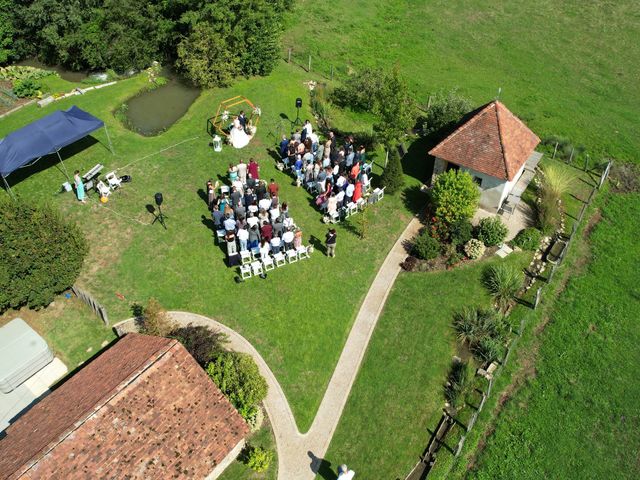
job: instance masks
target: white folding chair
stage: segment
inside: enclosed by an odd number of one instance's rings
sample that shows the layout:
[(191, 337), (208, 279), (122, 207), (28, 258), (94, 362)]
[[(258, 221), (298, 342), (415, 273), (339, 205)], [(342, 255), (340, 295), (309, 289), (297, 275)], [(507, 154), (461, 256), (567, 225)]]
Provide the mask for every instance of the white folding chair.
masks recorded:
[(293, 263), (298, 261), (298, 258), (296, 250), (291, 249), (286, 252), (286, 256), (289, 263)]
[(122, 181), (121, 179), (117, 177), (115, 171), (113, 171), (106, 174), (105, 177), (108, 183), (109, 187), (115, 190), (117, 188), (121, 185)]
[(356, 213), (358, 208), (356, 203), (352, 202), (351, 202), (346, 205), (346, 213), (345, 218), (347, 218), (352, 215)]
[(297, 254), (299, 259), (308, 258), (306, 259), (310, 258), (307, 247), (300, 245), (296, 250)]
[(364, 209), (366, 204), (366, 200), (362, 197), (358, 199), (356, 203), (356, 210), (358, 209), (362, 210)]
[(271, 257), (267, 257), (262, 260), (263, 268), (264, 266), (264, 271), (268, 271), (276, 269), (275, 268), (274, 259)]
[(226, 231), (223, 229), (218, 229), (220, 230), (216, 230), (216, 237), (219, 243), (225, 242), (225, 237)]
[(261, 256), (260, 249), (256, 247), (251, 250), (251, 255), (253, 260), (256, 261), (260, 260)]
[(338, 210), (336, 210), (336, 211), (329, 215), (330, 219), (332, 223), (339, 223), (340, 219), (340, 215)]
[(107, 197), (111, 194), (111, 190), (110, 189), (104, 182), (100, 181), (99, 181), (96, 187), (101, 197)]
[(257, 275), (263, 274), (263, 270), (262, 263), (259, 261), (255, 261), (251, 263), (251, 269), (254, 276)]
[(382, 200), (384, 197), (384, 191), (386, 187), (382, 187), (384, 188), (379, 189), (377, 200), (378, 201)]
[(279, 267), (284, 266), (286, 263), (286, 259), (283, 253), (281, 252), (279, 252), (275, 254), (273, 258), (274, 258), (276, 266)]
[(249, 265), (241, 265), (240, 267), (241, 277), (242, 279), (246, 279), (251, 277), (252, 275), (251, 270), (251, 266)]
[(251, 252), (247, 250), (242, 250), (244, 251), (240, 251), (241, 262), (243, 265), (251, 263), (253, 259), (252, 258)]

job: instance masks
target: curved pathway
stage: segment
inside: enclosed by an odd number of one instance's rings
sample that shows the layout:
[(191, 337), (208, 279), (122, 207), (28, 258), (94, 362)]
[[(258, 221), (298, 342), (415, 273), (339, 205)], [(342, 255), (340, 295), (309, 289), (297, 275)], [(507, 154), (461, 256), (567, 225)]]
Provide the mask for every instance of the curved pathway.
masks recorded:
[(276, 440), (278, 456), (278, 480), (301, 480), (314, 478), (321, 461), (327, 450), (340, 418), (365, 353), (366, 349), (390, 290), (400, 270), (400, 264), (406, 256), (404, 242), (411, 239), (417, 233), (421, 226), (420, 222), (414, 217), (400, 236), (387, 256), (369, 289), (356, 318), (328, 386), (316, 416), (309, 431), (303, 435), (298, 431), (295, 420), (284, 393), (273, 373), (256, 349), (241, 335), (223, 324), (202, 315), (184, 312), (169, 312), (178, 323), (185, 325), (189, 323), (212, 326), (228, 335), (230, 349), (252, 355), (269, 386), (264, 405), (272, 425)]

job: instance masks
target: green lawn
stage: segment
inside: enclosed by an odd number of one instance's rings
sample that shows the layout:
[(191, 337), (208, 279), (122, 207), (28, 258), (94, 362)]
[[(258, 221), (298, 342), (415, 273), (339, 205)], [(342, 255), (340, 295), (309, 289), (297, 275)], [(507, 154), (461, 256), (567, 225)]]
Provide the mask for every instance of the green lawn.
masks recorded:
[(557, 304), (543, 335), (534, 377), (510, 400), (498, 419), (495, 431), (469, 477), (478, 479), (517, 478), (637, 478), (640, 473), (637, 457), (640, 445), (637, 429), (640, 416), (640, 387), (636, 370), (640, 360), (640, 332), (637, 326), (637, 314), (640, 310), (637, 261), (640, 254), (638, 217), (640, 213), (640, 194), (610, 195), (602, 211), (602, 220), (595, 228), (590, 239), (592, 260), (585, 273), (571, 280), (565, 292)]
[[(303, 81), (311, 77), (284, 63), (268, 78), (244, 79), (230, 89), (205, 91), (178, 123), (158, 137), (145, 138), (122, 127), (110, 112), (147, 83), (142, 75), (107, 88), (55, 103), (55, 108), (65, 108), (74, 103), (106, 121), (116, 153), (113, 157), (103, 145), (80, 142), (63, 153), (69, 170), (85, 171), (100, 161), (107, 166), (105, 171), (126, 166), (119, 173), (132, 175), (133, 181), (114, 193), (103, 207), (93, 195), (85, 206), (76, 202), (71, 194), (57, 194), (64, 177), (53, 159), (40, 161), (29, 173), (21, 171), (9, 180), (17, 194), (53, 202), (68, 217), (83, 225), (92, 249), (78, 282), (106, 306), (111, 322), (129, 317), (132, 304), (156, 296), (167, 309), (187, 310), (214, 317), (245, 335), (259, 349), (282, 384), (302, 432), (309, 428), (341, 350), (360, 304), (382, 260), (412, 215), (415, 202), (425, 202), (414, 191), (409, 199), (389, 195), (372, 209), (371, 234), (362, 241), (345, 225), (338, 226), (338, 259), (327, 259), (318, 248), (311, 259), (269, 273), (267, 282), (256, 278), (240, 285), (234, 282), (236, 271), (225, 267), (223, 250), (213, 242), (212, 224), (201, 192), (208, 178), (224, 178), (229, 163), (254, 156), (260, 161), (262, 178), (274, 177), (281, 185), (281, 199), (289, 203), (291, 214), (304, 233), (304, 241), (323, 239), (327, 228), (305, 190), (294, 186), (289, 176), (276, 170), (268, 150), (287, 126), (280, 116), (296, 113), (292, 106), (297, 95), (307, 99)], [(219, 154), (212, 152), (206, 132), (206, 118), (214, 114), (220, 100), (243, 94), (260, 106), (264, 112), (257, 137), (248, 148), (236, 152), (228, 146)], [(1, 136), (53, 110), (30, 106), (10, 116), (0, 124)], [(165, 232), (160, 225), (150, 225), (153, 218), (146, 210), (158, 190), (164, 193), (168, 228)], [(361, 128), (361, 121), (347, 113), (340, 116), (339, 129)], [(183, 144), (144, 159), (139, 159), (186, 140)], [(104, 131), (97, 131), (93, 138), (105, 141)], [(407, 176), (408, 185), (418, 185), (418, 179)]]
[[(502, 260), (496, 257), (488, 261), (483, 261), (449, 271), (421, 273), (403, 273), (398, 277), (379, 320), (342, 418), (325, 459), (319, 478), (332, 479), (337, 466), (345, 462), (363, 478), (403, 478), (411, 469), (424, 449), (429, 437), (428, 428), (434, 428), (440, 416), (444, 401), (442, 386), (453, 355), (456, 355), (456, 343), (451, 325), (453, 313), (465, 306), (488, 306), (491, 300), (479, 281), (484, 267)], [(509, 256), (505, 261), (523, 267), (530, 257), (526, 252)]]
[(252, 470), (239, 459), (236, 459), (223, 473), (219, 478), (221, 480), (277, 480), (277, 468), (278, 464), (275, 440), (268, 418), (266, 418), (262, 428), (250, 436), (246, 441), (253, 446), (259, 446), (271, 450), (274, 454), (273, 461), (267, 470), (259, 473)]
[(414, 86), (419, 99), (426, 105), (430, 92), (456, 87), (480, 104), (493, 99), (501, 86), (501, 100), (515, 113), (521, 116), (539, 136), (562, 135), (588, 147), (593, 158), (603, 152), (618, 158), (634, 159), (640, 149), (640, 138), (637, 134), (637, 113), (640, 109), (640, 91), (637, 87), (640, 58), (640, 12), (637, 2), (629, 0), (615, 2), (568, 0), (512, 0), (508, 2), (494, 0), (422, 1), (388, 0), (337, 0), (330, 2), (299, 0), (296, 15), (303, 13), (310, 21), (292, 21), (284, 43), (293, 49), (293, 60), (306, 67), (309, 53), (312, 57), (312, 70), (329, 76), (332, 64), (336, 79), (363, 65), (389, 67), (397, 65)]

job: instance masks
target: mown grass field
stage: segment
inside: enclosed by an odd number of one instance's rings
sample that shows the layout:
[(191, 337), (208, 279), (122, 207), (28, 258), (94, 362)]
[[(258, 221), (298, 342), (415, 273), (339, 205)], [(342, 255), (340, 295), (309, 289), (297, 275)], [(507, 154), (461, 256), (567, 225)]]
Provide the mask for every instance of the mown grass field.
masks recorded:
[[(130, 174), (134, 180), (113, 194), (106, 205), (101, 205), (95, 193), (85, 206), (76, 202), (72, 194), (58, 193), (65, 178), (54, 158), (44, 159), (31, 168), (8, 177), (16, 194), (49, 202), (83, 227), (92, 248), (78, 283), (92, 293), (107, 309), (112, 323), (130, 317), (132, 303), (145, 303), (151, 295), (157, 298), (168, 309), (191, 311), (211, 316), (241, 332), (259, 349), (281, 382), (302, 432), (309, 428), (332, 372), (355, 315), (380, 263), (414, 212), (419, 196), (389, 195), (372, 209), (370, 235), (361, 241), (346, 224), (338, 226), (338, 259), (326, 258), (318, 247), (311, 259), (271, 272), (266, 281), (255, 278), (239, 285), (234, 281), (237, 271), (226, 267), (224, 251), (213, 240), (214, 232), (203, 194), (207, 178), (225, 180), (229, 163), (254, 156), (261, 165), (261, 178), (275, 178), (281, 186), (281, 199), (288, 202), (292, 216), (303, 231), (304, 243), (322, 244), (327, 227), (304, 189), (295, 187), (287, 174), (277, 171), (269, 151), (279, 136), (290, 128), (286, 117), (295, 114), (294, 102), (297, 95), (308, 99), (304, 82), (311, 77), (283, 63), (270, 77), (242, 80), (230, 89), (205, 91), (178, 123), (158, 137), (145, 138), (124, 128), (111, 113), (147, 83), (141, 76), (123, 81), (114, 86), (58, 102), (46, 110), (29, 106), (0, 122), (0, 137), (55, 109), (76, 104), (107, 122), (116, 155), (95, 141), (107, 142), (103, 130), (63, 151), (68, 171), (86, 171), (98, 162), (105, 164), (105, 173), (119, 167), (119, 174)], [(213, 152), (206, 131), (206, 118), (215, 114), (219, 101), (242, 93), (261, 106), (263, 113), (257, 136), (248, 147), (238, 152), (227, 146), (220, 155)], [(164, 194), (163, 212), (167, 215), (168, 231), (152, 223), (153, 217), (146, 208), (158, 190)], [(360, 126), (351, 114), (340, 116), (342, 131), (353, 125)], [(407, 186), (419, 184), (419, 179), (407, 176)], [(373, 172), (380, 172), (379, 161)]]
[(495, 430), (468, 477), (480, 479), (535, 478), (637, 478), (640, 472), (637, 456), (640, 446), (638, 432), (640, 387), (636, 367), (640, 361), (640, 352), (637, 347), (640, 337), (636, 316), (640, 309), (637, 262), (640, 252), (638, 240), (640, 229), (636, 220), (640, 214), (640, 195), (636, 194), (610, 195), (602, 208), (602, 217), (589, 238), (592, 260), (583, 274), (572, 279), (548, 319), (548, 324), (540, 339), (540, 348), (534, 372), (523, 387), (509, 401), (498, 419)]

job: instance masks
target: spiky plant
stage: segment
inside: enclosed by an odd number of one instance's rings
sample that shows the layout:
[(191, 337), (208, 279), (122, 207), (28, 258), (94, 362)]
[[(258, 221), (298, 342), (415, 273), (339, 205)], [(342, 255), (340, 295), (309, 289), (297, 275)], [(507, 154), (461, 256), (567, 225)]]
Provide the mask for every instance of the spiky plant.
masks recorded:
[(468, 364), (456, 358), (453, 359), (444, 387), (444, 396), (451, 410), (455, 411), (459, 410), (464, 401), (464, 397), (470, 383)]
[(543, 174), (542, 176), (541, 187), (544, 193), (556, 199), (560, 199), (564, 194), (568, 192), (575, 179), (575, 175), (570, 171), (559, 164), (552, 163), (545, 165), (542, 169)]
[(503, 346), (498, 339), (487, 336), (483, 337), (477, 342), (473, 344), (471, 351), (475, 358), (480, 362), (490, 363), (501, 358), (503, 353)]
[(478, 339), (478, 334), (477, 330), (478, 322), (477, 308), (464, 307), (461, 311), (454, 313), (453, 323), (453, 327), (457, 335), (458, 341), (462, 344), (469, 344), (469, 345)]
[(498, 264), (487, 269), (484, 275), (483, 282), (485, 286), (493, 298), (500, 311), (505, 312), (512, 301), (522, 286), (523, 281), (523, 277), (522, 273), (510, 265), (502, 264)]

